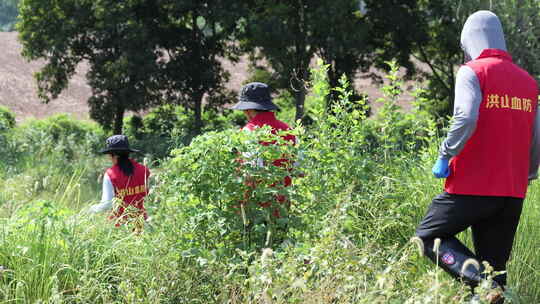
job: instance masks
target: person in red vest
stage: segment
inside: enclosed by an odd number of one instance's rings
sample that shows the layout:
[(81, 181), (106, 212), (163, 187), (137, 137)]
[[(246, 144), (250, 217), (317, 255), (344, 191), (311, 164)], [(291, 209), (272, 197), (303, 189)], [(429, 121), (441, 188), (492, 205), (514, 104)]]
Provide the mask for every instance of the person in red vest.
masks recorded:
[[(100, 204), (92, 206), (90, 211), (94, 213), (112, 209), (113, 198), (117, 198), (120, 203), (118, 207), (112, 213), (110, 218), (116, 221), (116, 226), (119, 226), (129, 218), (135, 218), (140, 217), (146, 221), (147, 215), (144, 205), (144, 199), (148, 192), (148, 180), (150, 173), (148, 168), (129, 158), (129, 153), (140, 151), (130, 148), (128, 138), (124, 135), (115, 135), (108, 138), (106, 142), (107, 147), (99, 152), (109, 155), (113, 165), (111, 168), (107, 169), (103, 179), (103, 186), (102, 199)], [(137, 223), (135, 227), (142, 228)], [(126, 209), (130, 209), (129, 214)]]
[[(238, 103), (233, 106), (232, 109), (243, 111), (249, 121), (242, 129), (246, 131), (252, 131), (259, 127), (270, 126), (274, 135), (281, 131), (286, 131), (291, 129), (285, 122), (276, 119), (274, 111), (279, 108), (273, 103), (268, 85), (258, 82), (253, 82), (245, 85), (242, 89), (240, 94)], [(272, 165), (281, 167), (292, 166), (291, 160), (284, 158), (272, 160)], [(292, 180), (290, 176), (286, 176), (283, 181), (272, 184), (271, 187), (280, 187), (278, 186), (288, 187), (292, 184)], [(293, 144), (297, 141), (293, 134), (288, 134), (283, 136), (285, 140)], [(280, 203), (289, 203), (287, 198), (283, 195), (276, 195), (275, 199)], [(264, 207), (269, 207), (272, 202), (261, 202), (260, 205)], [(273, 212), (274, 216), (279, 217), (279, 210), (275, 209)], [(274, 142), (261, 142), (262, 145), (276, 144)], [(257, 160), (257, 165), (262, 166), (264, 165), (262, 160)], [(253, 182), (249, 185), (254, 188), (257, 184)], [(249, 198), (249, 191), (246, 195), (246, 200)], [(249, 155), (249, 151), (244, 153)]]
[[(512, 247), (529, 181), (536, 178), (540, 159), (538, 105), (538, 89), (536, 81), (524, 70), (513, 63), (512, 58), (506, 50), (506, 44), (501, 23), (496, 15), (488, 11), (479, 11), (468, 17), (461, 34), (461, 42), (467, 61), (457, 72), (453, 121), (447, 136), (440, 148), (439, 157), (432, 170), (435, 178), (446, 178), (444, 192), (434, 198), (425, 216), (416, 230), (416, 238), (427, 256), (449, 273), (474, 287), (481, 281), (483, 269), (480, 263), (467, 263), (487, 261), (497, 271), (505, 271)], [(494, 277), (496, 291), (487, 299), (491, 303), (502, 303), (502, 289), (507, 283), (507, 277), (505, 273)], [(471, 252), (455, 235), (471, 227), (475, 252)], [(435, 253), (434, 246), (436, 238), (441, 241)]]

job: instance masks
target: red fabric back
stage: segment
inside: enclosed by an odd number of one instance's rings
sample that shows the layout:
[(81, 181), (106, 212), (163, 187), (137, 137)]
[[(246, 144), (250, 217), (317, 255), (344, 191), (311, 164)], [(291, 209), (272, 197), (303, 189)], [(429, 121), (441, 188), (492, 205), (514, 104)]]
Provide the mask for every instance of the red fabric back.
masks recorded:
[[(246, 124), (243, 129), (251, 131), (259, 127), (270, 126), (273, 134), (277, 134), (280, 131), (290, 130), (290, 127), (285, 123), (276, 119), (274, 112), (262, 112), (257, 115)], [(271, 187), (288, 187), (292, 185), (292, 179), (290, 176), (286, 176), (282, 181), (272, 184)], [(272, 161), (273, 165), (282, 167), (287, 166), (292, 167), (292, 161), (286, 158), (282, 158)], [(281, 204), (291, 204), (286, 196), (278, 194), (274, 196), (276, 201)], [(292, 143), (292, 144), (296, 143), (296, 137), (290, 133), (282, 137), (282, 138)], [(271, 202), (263, 202), (258, 204), (265, 208), (271, 207)], [(279, 210), (275, 208), (272, 213), (274, 217), (279, 218), (280, 216)], [(260, 144), (267, 146), (267, 145), (276, 144), (276, 141), (270, 142), (260, 142)], [(249, 192), (246, 192), (246, 196), (249, 196)], [(257, 186), (254, 183), (252, 187)]]
[[(276, 119), (274, 112), (262, 112), (249, 121), (243, 128), (251, 131), (258, 127), (269, 126), (272, 128), (272, 133), (276, 134), (280, 131), (290, 130), (290, 127), (286, 123)], [(277, 166), (284, 166), (288, 160), (283, 158), (284, 159), (278, 159), (273, 161), (273, 164)], [(282, 137), (286, 140), (294, 144), (296, 141), (296, 136), (289, 134)], [(261, 142), (262, 145), (266, 145), (275, 144), (275, 142)]]
[(144, 198), (147, 194), (148, 190), (146, 186), (148, 178), (150, 175), (149, 169), (133, 160), (130, 160), (134, 167), (134, 173), (130, 176), (126, 176), (120, 169), (118, 165), (113, 166), (106, 171), (113, 185), (116, 197), (120, 199), (124, 202), (124, 205), (119, 208), (115, 214), (116, 217), (120, 217), (124, 212), (126, 206), (131, 205), (141, 210), (144, 214), (145, 220), (147, 216), (144, 207)]
[(513, 63), (511, 57), (506, 52), (495, 49), (488, 49), (483, 51), (479, 58), (466, 64), (476, 73), (480, 83), (483, 99), (480, 106), (476, 130), (458, 155), (452, 158), (450, 163), (451, 175), (446, 179), (445, 189), (447, 193), (470, 195), (516, 197), (524, 199), (527, 189), (531, 142), (534, 122), (538, 103), (538, 90), (536, 82), (528, 73)]

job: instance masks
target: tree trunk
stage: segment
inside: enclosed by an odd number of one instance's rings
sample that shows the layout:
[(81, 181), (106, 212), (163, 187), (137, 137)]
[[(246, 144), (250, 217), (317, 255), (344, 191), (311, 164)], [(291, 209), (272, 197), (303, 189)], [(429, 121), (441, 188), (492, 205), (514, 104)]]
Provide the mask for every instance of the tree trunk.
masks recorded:
[(295, 120), (300, 120), (303, 118), (304, 114), (304, 105), (306, 93), (304, 87), (302, 86), (295, 92), (295, 96), (296, 110)]
[(116, 109), (116, 111), (114, 119), (114, 123), (113, 128), (114, 134), (122, 134), (123, 128), (123, 121), (125, 110), (124, 106), (118, 105)]
[[(338, 69), (337, 64), (335, 61), (330, 67), (328, 71), (328, 80), (329, 84), (332, 89), (335, 88), (339, 87), (339, 83), (340, 75), (338, 75)], [(339, 92), (334, 90), (331, 90), (329, 96), (327, 96), (327, 102), (326, 106), (329, 110), (335, 102), (339, 99)], [(327, 59), (326, 63), (331, 63), (332, 61), (328, 59)]]
[(297, 4), (298, 14), (295, 23), (296, 30), (295, 45), (296, 52), (295, 57), (296, 75), (298, 82), (296, 90), (294, 93), (296, 108), (295, 120), (301, 120), (304, 115), (304, 106), (306, 94), (305, 81), (308, 81), (308, 75), (307, 70), (309, 66), (309, 62), (311, 58), (311, 54), (307, 50), (307, 32), (305, 28), (305, 4), (303, 0), (298, 0)]
[[(202, 99), (205, 92), (195, 91), (192, 97), (193, 98), (194, 120), (194, 124), (192, 134), (192, 138), (200, 134), (201, 134), (202, 128)], [(199, 41), (204, 35), (198, 31), (197, 22), (197, 13), (192, 15), (191, 23), (193, 27), (192, 33), (193, 37), (193, 41)], [(206, 87), (206, 85), (200, 76), (201, 75), (193, 75), (193, 79), (195, 83), (199, 85), (199, 87)], [(199, 44), (193, 48), (194, 57), (198, 59), (201, 58), (201, 50)]]
[(194, 106), (194, 113), (195, 117), (194, 118), (194, 122), (193, 135), (196, 136), (200, 134), (201, 134), (203, 124), (202, 119), (202, 104), (203, 94), (201, 93), (197, 93), (193, 96)]

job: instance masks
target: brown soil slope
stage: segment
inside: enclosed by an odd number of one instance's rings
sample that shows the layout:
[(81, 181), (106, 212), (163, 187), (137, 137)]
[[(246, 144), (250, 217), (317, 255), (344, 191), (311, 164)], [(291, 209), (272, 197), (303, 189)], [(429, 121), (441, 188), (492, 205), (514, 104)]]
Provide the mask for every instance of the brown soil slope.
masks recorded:
[(80, 67), (77, 73), (70, 82), (68, 89), (56, 100), (51, 101), (48, 105), (39, 101), (37, 94), (37, 87), (33, 74), (39, 70), (44, 63), (39, 61), (27, 62), (21, 55), (21, 51), (22, 47), (17, 39), (17, 33), (13, 32), (8, 33), (4, 32), (0, 32), (0, 105), (6, 106), (14, 112), (18, 120), (30, 117), (42, 118), (57, 113), (70, 113), (79, 118), (88, 118), (88, 108), (85, 103), (91, 92), (90, 88), (86, 83), (84, 75), (85, 71), (85, 67)]

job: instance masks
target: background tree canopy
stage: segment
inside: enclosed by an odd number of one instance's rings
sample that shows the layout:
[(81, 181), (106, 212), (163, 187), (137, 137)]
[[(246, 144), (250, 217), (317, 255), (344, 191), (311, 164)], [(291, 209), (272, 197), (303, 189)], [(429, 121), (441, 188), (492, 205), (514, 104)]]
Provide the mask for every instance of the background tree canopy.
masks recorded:
[[(107, 128), (120, 133), (124, 112), (145, 110), (161, 104), (176, 104), (184, 106), (192, 115), (193, 134), (198, 134), (203, 126), (204, 108), (219, 108), (222, 104), (234, 102), (233, 92), (226, 90), (224, 85), (229, 76), (221, 64), (222, 57), (235, 62), (243, 52), (249, 54), (254, 75), (251, 79), (269, 82), (278, 92), (291, 97), (296, 119), (304, 118), (307, 76), (310, 65), (317, 56), (330, 64), (328, 74), (331, 85), (336, 86), (342, 74), (353, 80), (359, 72), (367, 72), (370, 68), (387, 69), (386, 62), (393, 59), (406, 70), (406, 76), (427, 82), (428, 90), (424, 93), (430, 101), (421, 106), (442, 120), (452, 112), (455, 72), (463, 60), (459, 42), (461, 27), (469, 14), (480, 9), (490, 9), (499, 15), (505, 28), (509, 49), (516, 61), (538, 78), (540, 74), (540, 57), (536, 51), (538, 47), (540, 2), (533, 0), (470, 1), (456, 0), (338, 0), (334, 1), (290, 0), (277, 2), (264, 0), (232, 1), (159, 0), (96, 1), (84, 0), (22, 0), (20, 11), (21, 15), (18, 27), (25, 57), (31, 60), (44, 59), (47, 63), (37, 75), (40, 98), (47, 103), (64, 90), (77, 65), (84, 61), (90, 64), (88, 80), (94, 94), (88, 101), (91, 109), (91, 117)], [(11, 24), (16, 14), (16, 0), (1, 0), (0, 24)], [(336, 97), (333, 91), (330, 101)]]
[(23, 55), (30, 60), (45, 59), (47, 63), (36, 76), (40, 98), (46, 103), (57, 97), (66, 87), (78, 64), (84, 61), (91, 65), (87, 77), (94, 95), (88, 100), (91, 117), (115, 133), (121, 133), (124, 113), (128, 111), (139, 111), (164, 103), (183, 103), (194, 111), (194, 132), (198, 133), (201, 126), (202, 99), (205, 94), (213, 96), (223, 93), (222, 83), (227, 77), (217, 60), (218, 56), (234, 59), (230, 45), (233, 33), (236, 29), (234, 15), (229, 15), (230, 8), (235, 6), (235, 1), (163, 1), (136, 0), (124, 1), (107, 0), (103, 1), (75, 0), (54, 1), (24, 0), (21, 7), (21, 21), (18, 28), (23, 46)]

